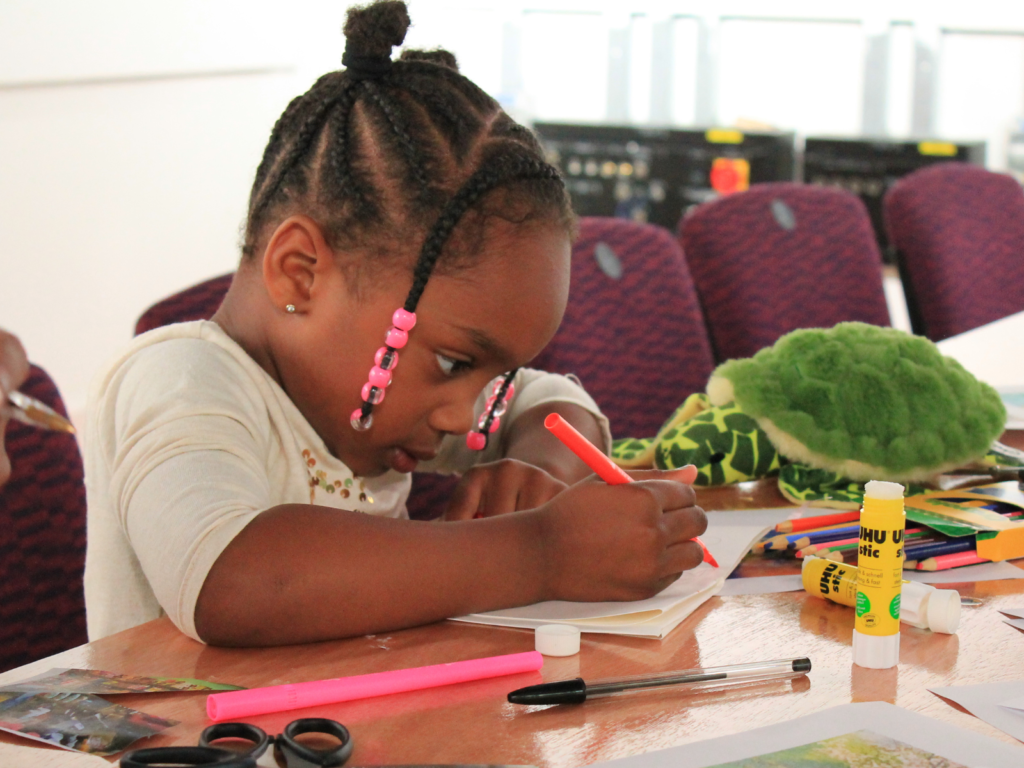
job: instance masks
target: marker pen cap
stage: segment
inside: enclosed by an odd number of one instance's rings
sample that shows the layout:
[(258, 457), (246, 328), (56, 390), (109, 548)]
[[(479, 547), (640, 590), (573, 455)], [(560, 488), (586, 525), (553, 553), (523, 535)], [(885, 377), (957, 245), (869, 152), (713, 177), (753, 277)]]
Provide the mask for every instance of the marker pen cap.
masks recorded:
[(959, 625), (961, 613), (961, 605), (959, 593), (954, 590), (941, 590), (929, 585), (912, 582), (903, 582), (900, 612), (900, 620), (915, 627), (948, 634), (955, 634)]
[(580, 630), (574, 626), (559, 624), (540, 625), (535, 631), (535, 649), (543, 655), (561, 657), (574, 655), (579, 653), (581, 645)]
[(854, 629), (853, 634), (853, 662), (859, 666), (874, 669), (888, 669), (896, 666), (899, 661), (900, 634), (898, 632), (892, 635), (880, 636), (863, 634)]

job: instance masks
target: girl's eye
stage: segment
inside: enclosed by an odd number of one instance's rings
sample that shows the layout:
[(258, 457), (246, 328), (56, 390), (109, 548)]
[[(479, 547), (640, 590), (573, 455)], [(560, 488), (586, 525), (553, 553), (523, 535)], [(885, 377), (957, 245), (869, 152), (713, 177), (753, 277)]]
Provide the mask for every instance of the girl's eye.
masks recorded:
[(435, 354), (439, 366), (446, 376), (452, 376), (457, 374), (472, 367), (470, 362), (453, 358), (439, 353)]

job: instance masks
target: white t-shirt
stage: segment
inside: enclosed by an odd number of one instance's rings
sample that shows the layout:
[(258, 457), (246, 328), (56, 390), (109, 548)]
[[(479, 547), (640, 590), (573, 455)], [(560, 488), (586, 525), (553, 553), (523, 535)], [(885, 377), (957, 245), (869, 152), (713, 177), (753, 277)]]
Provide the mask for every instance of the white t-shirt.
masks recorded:
[[(85, 458), (88, 505), (88, 539), (85, 585), (89, 637), (93, 640), (156, 618), (165, 612), (184, 633), (198, 640), (193, 617), (198, 597), (209, 570), (231, 540), (262, 511), (286, 503), (309, 503), (388, 517), (404, 517), (412, 477), (392, 471), (375, 478), (358, 478), (334, 456), (278, 384), (214, 322), (199, 321), (168, 326), (141, 335), (96, 378), (90, 396)], [(540, 404), (559, 401), (577, 403), (597, 415), (610, 447), (609, 426), (592, 399), (571, 378), (523, 368), (514, 381), (516, 392), (503, 423)], [(462, 436), (447, 436), (436, 459), (420, 466), (423, 471), (463, 472), (475, 464), (499, 459), (499, 441), (493, 440), (484, 452), (469, 451)], [(489, 389), (484, 389), (475, 408), (479, 415)]]

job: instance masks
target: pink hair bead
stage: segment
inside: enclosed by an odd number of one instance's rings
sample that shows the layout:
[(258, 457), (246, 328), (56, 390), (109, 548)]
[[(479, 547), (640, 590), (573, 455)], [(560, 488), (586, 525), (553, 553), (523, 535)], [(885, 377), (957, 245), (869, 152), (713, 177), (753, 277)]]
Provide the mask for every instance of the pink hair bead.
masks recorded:
[(374, 366), (369, 373), (368, 379), (369, 379), (368, 383), (374, 386), (382, 389), (386, 387), (390, 384), (392, 377), (390, 372), (378, 366)]
[(394, 326), (403, 331), (409, 331), (415, 326), (417, 318), (415, 313), (409, 312), (403, 308), (398, 308), (393, 314), (392, 320)]
[(399, 358), (398, 352), (385, 346), (378, 349), (375, 355), (375, 363), (381, 368), (386, 371), (392, 371), (397, 366)]
[(482, 450), (486, 447), (487, 441), (486, 436), (480, 432), (475, 431), (467, 433), (466, 438), (467, 445), (469, 449), (478, 451)]
[(361, 392), (362, 398), (364, 401), (374, 405), (378, 404), (384, 400), (385, 392), (383, 388), (373, 386), (371, 383), (367, 382), (363, 387)]
[(500, 418), (494, 417), (491, 423), (490, 427), (488, 431), (491, 433), (496, 432), (500, 425)]
[(395, 349), (399, 349), (405, 346), (408, 340), (408, 332), (396, 327), (391, 327), (387, 333), (385, 339), (387, 345)]

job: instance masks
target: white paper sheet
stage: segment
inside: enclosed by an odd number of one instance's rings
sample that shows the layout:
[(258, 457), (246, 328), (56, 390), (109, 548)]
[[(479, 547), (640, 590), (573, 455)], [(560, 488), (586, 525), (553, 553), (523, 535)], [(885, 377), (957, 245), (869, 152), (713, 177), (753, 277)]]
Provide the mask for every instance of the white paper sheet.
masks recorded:
[(111, 763), (98, 756), (84, 753), (50, 749), (43, 747), (26, 746), (4, 743), (0, 743), (0, 765), (4, 768), (40, 768), (40, 766), (58, 766), (70, 768), (111, 768)]
[(927, 584), (942, 584), (975, 582), (1024, 578), (1024, 571), (1009, 562), (986, 563), (941, 571), (904, 571), (904, 579)]
[(1020, 619), (1024, 619), (1024, 607), (1015, 607), (1013, 608), (1006, 608), (998, 609), (1001, 613)]
[(870, 730), (973, 768), (1021, 768), (1024, 764), (1024, 748), (1013, 746), (883, 702), (871, 702), (842, 705), (789, 721), (736, 734), (598, 764), (610, 768), (709, 768), (728, 762), (742, 760), (861, 730)]
[(1024, 696), (1006, 701), (1000, 704), (1001, 707), (1019, 712), (1024, 716)]
[(632, 602), (581, 603), (562, 601), (550, 601), (523, 607), (461, 617), (455, 620), (492, 625), (532, 628), (545, 623), (572, 623), (583, 631), (656, 637), (662, 637), (707, 599), (714, 594), (754, 543), (770, 528), (790, 515), (793, 510), (786, 508), (708, 512), (708, 530), (700, 537), (721, 566), (717, 570), (705, 563), (688, 572), (662, 592), (650, 599)]
[(1004, 622), (1009, 625), (1021, 630), (1024, 630), (1024, 619), (1005, 619)]
[(803, 590), (802, 577), (798, 574), (794, 575), (784, 575), (727, 579), (722, 588), (717, 594), (723, 596), (771, 594)]
[(954, 358), (979, 379), (999, 389), (1024, 386), (1024, 354), (1020, 354), (1024, 349), (1024, 311), (939, 342), (937, 346), (943, 354)]
[[(1000, 706), (999, 704), (1024, 697), (1024, 681), (1011, 681), (967, 686), (938, 687), (928, 689), (933, 693), (956, 702), (974, 715), (1018, 740), (1024, 741), (1024, 717)], [(1024, 757), (1018, 765), (1024, 766)]]

